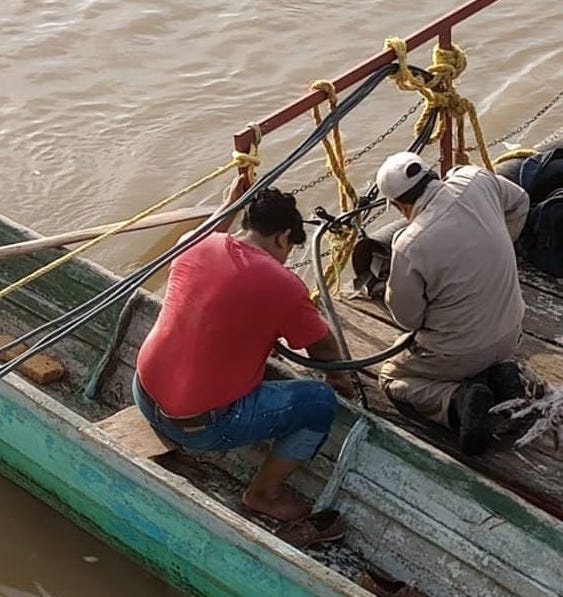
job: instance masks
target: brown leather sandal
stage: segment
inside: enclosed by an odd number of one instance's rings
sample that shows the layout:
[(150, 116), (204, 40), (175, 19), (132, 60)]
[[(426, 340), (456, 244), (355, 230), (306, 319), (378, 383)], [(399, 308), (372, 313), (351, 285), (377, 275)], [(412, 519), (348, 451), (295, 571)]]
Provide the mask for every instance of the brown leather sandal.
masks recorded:
[(324, 510), (305, 518), (283, 525), (276, 531), (275, 535), (293, 546), (300, 548), (304, 548), (317, 543), (335, 541), (342, 538), (345, 534), (346, 529), (344, 521), (337, 510)]

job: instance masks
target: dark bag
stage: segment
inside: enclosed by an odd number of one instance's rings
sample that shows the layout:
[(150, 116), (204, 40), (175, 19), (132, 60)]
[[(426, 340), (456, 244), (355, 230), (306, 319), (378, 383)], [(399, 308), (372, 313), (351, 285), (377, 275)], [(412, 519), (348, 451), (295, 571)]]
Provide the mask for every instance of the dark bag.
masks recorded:
[(541, 152), (522, 161), (520, 165), (516, 182), (528, 192), (532, 205), (541, 202), (558, 189), (563, 187), (563, 147), (557, 147), (550, 150)]
[(386, 281), (389, 275), (391, 256), (391, 247), (393, 239), (397, 233), (405, 228), (407, 221), (401, 218), (385, 225), (372, 233), (371, 237), (365, 237), (359, 240), (354, 247), (352, 257), (352, 264), (355, 275), (354, 284), (355, 290), (377, 300), (381, 300), (384, 294)]
[(543, 200), (531, 206), (524, 229), (516, 245), (517, 252), (533, 264), (539, 270), (556, 277), (563, 277), (563, 186), (553, 191)]

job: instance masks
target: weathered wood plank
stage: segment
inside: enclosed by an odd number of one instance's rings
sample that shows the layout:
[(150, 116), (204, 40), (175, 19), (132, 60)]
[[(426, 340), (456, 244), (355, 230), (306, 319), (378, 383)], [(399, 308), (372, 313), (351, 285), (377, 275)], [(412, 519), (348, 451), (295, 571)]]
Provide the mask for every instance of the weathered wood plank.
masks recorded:
[(121, 445), (133, 451), (139, 455), (150, 458), (165, 454), (176, 449), (176, 444), (157, 432), (149, 423), (136, 406), (131, 406), (99, 422), (97, 426), (108, 434)]
[[(447, 429), (434, 425), (415, 415), (405, 416), (389, 406), (389, 401), (377, 388), (377, 381), (366, 379), (371, 409), (459, 460), (480, 471), (558, 516), (563, 515), (563, 455), (547, 451), (543, 445), (529, 446), (516, 452), (511, 447), (513, 438), (507, 436), (496, 442), (493, 448), (478, 458), (465, 456), (459, 451), (455, 435)], [(336, 301), (337, 310), (345, 321), (345, 330), (351, 331), (354, 335), (346, 334), (352, 356), (364, 357), (385, 345), (390, 345), (400, 332), (380, 319), (390, 320), (382, 308), (371, 301), (357, 299), (353, 301)], [(527, 335), (519, 355), (538, 375), (554, 385), (563, 383), (563, 350)]]
[[(346, 479), (343, 488), (343, 498), (337, 502), (337, 507), (345, 516), (348, 524), (355, 532), (354, 541), (364, 554), (395, 577), (415, 580), (416, 586), (430, 594), (507, 597), (511, 595), (542, 597), (556, 594), (534, 579), (527, 578), (504, 560), (505, 554), (513, 552), (511, 542), (503, 542), (504, 552), (493, 552), (475, 545), (448, 527), (454, 517), (451, 513), (440, 522), (402, 500), (399, 491), (389, 492), (381, 489), (369, 479), (352, 473)], [(483, 534), (490, 532), (491, 526), (483, 525)], [(366, 501), (363, 508), (358, 506), (360, 496)], [(420, 493), (426, 493), (425, 487), (419, 487)], [(513, 562), (522, 563), (521, 559), (515, 558)], [(489, 522), (495, 518), (489, 515)]]
[[(5, 298), (3, 304), (11, 303), (22, 309), (39, 316), (45, 321), (54, 319), (95, 296), (112, 285), (117, 279), (104, 274), (103, 270), (94, 264), (85, 265), (83, 260), (74, 259), (58, 267), (47, 275), (41, 277)], [(39, 254), (8, 259), (0, 261), (0, 285), (3, 289), (15, 281), (66, 254), (68, 251), (52, 249)], [(86, 342), (93, 343), (99, 348), (105, 347), (106, 339), (113, 330), (121, 304), (117, 304), (102, 312), (87, 324), (76, 331), (78, 337), (82, 336)], [(38, 236), (31, 231), (7, 220), (0, 220), (0, 237), (5, 244), (34, 239)]]
[(563, 347), (563, 298), (547, 293), (538, 291), (534, 288), (527, 285), (522, 285), (522, 291), (524, 299), (526, 303), (526, 311), (523, 325), (524, 331), (528, 334), (559, 347)]
[[(97, 295), (109, 286), (90, 278), (90, 284), (86, 283), (85, 276), (80, 279), (71, 276), (65, 266), (61, 266), (48, 276), (43, 276), (10, 295), (4, 300), (12, 300), (23, 307), (41, 314), (47, 319), (69, 311)], [(25, 257), (0, 261), (0, 282), (3, 288), (20, 279), (41, 267), (41, 263), (29, 263), (30, 259)], [(102, 330), (112, 330), (116, 311), (120, 308), (112, 306), (95, 317), (94, 326)]]
[(550, 293), (563, 299), (563, 279), (558, 279), (548, 275), (538, 270), (522, 259), (519, 259), (519, 275), (522, 286), (529, 286), (537, 291)]

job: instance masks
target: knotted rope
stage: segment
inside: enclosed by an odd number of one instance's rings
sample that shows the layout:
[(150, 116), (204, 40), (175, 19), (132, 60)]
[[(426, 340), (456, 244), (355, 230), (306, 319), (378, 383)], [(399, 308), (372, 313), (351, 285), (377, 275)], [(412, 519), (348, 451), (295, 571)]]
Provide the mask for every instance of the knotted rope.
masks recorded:
[(483, 133), (474, 104), (468, 99), (460, 96), (455, 86), (455, 81), (466, 68), (467, 62), (465, 52), (458, 46), (452, 43), (452, 49), (448, 50), (435, 46), (433, 50), (433, 64), (426, 69), (433, 75), (429, 82), (422, 77), (413, 75), (407, 65), (407, 51), (405, 42), (399, 38), (388, 38), (385, 42), (385, 47), (393, 50), (397, 56), (399, 67), (397, 74), (391, 77), (400, 90), (415, 91), (422, 95), (425, 101), (423, 113), (415, 125), (415, 135), (420, 133), (434, 109), (438, 110), (437, 124), (428, 143), (434, 143), (443, 135), (446, 125), (446, 117), (450, 116), (456, 123), (457, 145), (455, 156), (456, 164), (469, 164), (469, 158), (465, 149), (464, 126), (466, 113), (470, 120), (483, 165), (493, 172), (493, 165), (489, 157)]
[[(357, 206), (357, 194), (347, 175), (346, 168), (346, 160), (339, 127), (337, 124), (332, 131), (332, 141), (326, 137), (322, 140), (327, 156), (327, 167), (337, 182), (339, 197), (339, 205), (341, 213), (349, 211)], [(327, 286), (331, 292), (337, 292), (340, 288), (340, 275), (351, 255), (358, 231), (353, 228), (332, 233), (330, 238), (331, 254), (331, 262), (324, 271), (324, 275)], [(322, 90), (327, 96), (331, 112), (337, 108), (337, 97), (332, 82), (323, 80), (313, 82), (311, 88), (315, 90)], [(319, 106), (314, 106), (313, 111), (313, 117), (317, 125), (321, 122), (322, 118)], [(318, 288), (312, 292), (312, 299), (317, 300), (319, 296)]]

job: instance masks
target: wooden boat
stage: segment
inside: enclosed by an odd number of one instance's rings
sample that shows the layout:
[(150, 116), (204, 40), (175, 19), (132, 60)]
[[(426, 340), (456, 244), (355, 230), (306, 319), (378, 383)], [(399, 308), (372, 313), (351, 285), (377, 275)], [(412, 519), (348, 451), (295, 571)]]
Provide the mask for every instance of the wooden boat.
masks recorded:
[[(379, 581), (379, 594), (392, 594), (403, 582), (433, 596), (557, 596), (563, 591), (563, 488), (561, 456), (543, 442), (518, 451), (502, 443), (478, 459), (460, 455), (449, 432), (399, 414), (376, 390), (376, 367), (365, 376), (371, 410), (343, 402), (331, 436), (314, 463), (293, 475), (292, 484), (305, 497), (316, 500), (330, 480), (330, 504), (342, 512), (349, 527), (344, 542), (300, 552), (274, 536), (271, 520), (244, 512), (239, 503), (240, 491), (264, 454), (260, 447), (221, 454), (181, 454), (165, 445), (153, 451), (132, 406), (130, 390), (136, 354), (159, 309), (159, 298), (141, 291), (129, 308), (130, 322), (119, 315), (123, 304), (115, 305), (47, 351), (54, 360), (30, 363), (26, 372), (36, 379), (57, 378), (47, 385), (39, 385), (14, 372), (0, 380), (0, 470), (6, 475), (175, 586), (207, 595), (321, 595), (371, 595), (355, 582), (367, 571)], [(15, 338), (99, 294), (117, 280), (116, 276), (89, 261), (74, 259), (2, 300), (0, 331)], [(563, 285), (524, 267), (521, 277), (527, 305), (526, 336), (521, 357), (553, 385), (563, 381), (562, 323)], [(341, 299), (337, 306), (353, 355), (359, 357), (391, 344), (399, 333), (383, 309), (371, 301)], [(51, 248), (43, 252), (0, 260), (0, 282), (3, 287), (65, 253)], [(34, 232), (1, 217), (0, 244), (11, 244), (37, 238)], [(273, 359), (267, 372), (270, 377), (303, 374)], [(347, 445), (346, 459), (337, 458), (352, 428), (358, 440)], [(58, 379), (58, 363), (62, 363), (66, 374)]]
[[(498, 448), (479, 458), (461, 458), (447, 433), (413, 422), (374, 399), (374, 414), (344, 403), (332, 436), (313, 465), (294, 475), (293, 484), (305, 496), (315, 500), (330, 476), (342, 442), (359, 416), (367, 421), (366, 436), (346, 470), (333, 505), (345, 514), (349, 530), (343, 544), (302, 553), (273, 536), (266, 518), (246, 517), (238, 502), (241, 484), (248, 479), (261, 455), (260, 449), (238, 450), (232, 453), (188, 457), (171, 452), (152, 460), (140, 455), (134, 444), (125, 446), (98, 422), (131, 405), (130, 387), (136, 352), (160, 306), (156, 297), (142, 291), (134, 306), (132, 318), (94, 399), (84, 398), (84, 389), (114, 334), (120, 308), (112, 308), (52, 348), (48, 354), (65, 365), (64, 379), (41, 388), (12, 372), (0, 382), (0, 467), (3, 473), (114, 546), (118, 547), (176, 586), (210, 595), (368, 595), (353, 582), (364, 570), (373, 570), (416, 586), (431, 595), (558, 595), (563, 587), (563, 525), (561, 521), (561, 461), (544, 447), (524, 449), (521, 454)], [(114, 275), (87, 261), (75, 259), (6, 299), (0, 317), (1, 331), (16, 337), (95, 295), (115, 281)], [(354, 352), (360, 353), (377, 342), (389, 343), (397, 332), (369, 302), (339, 304)], [(556, 345), (554, 328), (551, 342), (528, 336), (523, 350), (535, 367), (555, 383), (563, 377), (563, 352)], [(3, 285), (61, 254), (59, 249), (0, 262), (0, 275)], [(538, 301), (561, 298), (561, 290), (536, 275), (525, 274), (524, 287)], [(36, 234), (4, 218), (0, 222), (0, 241), (5, 244), (36, 238)], [(276, 361), (271, 362), (270, 375), (287, 374)], [(527, 322), (538, 321), (539, 311), (530, 310)], [(533, 498), (535, 506), (506, 487)]]

